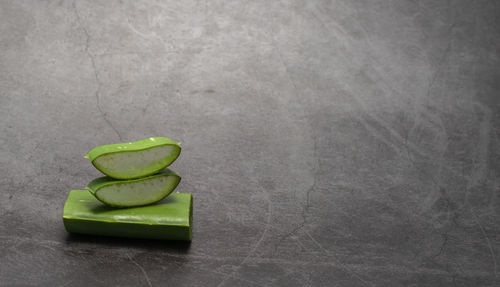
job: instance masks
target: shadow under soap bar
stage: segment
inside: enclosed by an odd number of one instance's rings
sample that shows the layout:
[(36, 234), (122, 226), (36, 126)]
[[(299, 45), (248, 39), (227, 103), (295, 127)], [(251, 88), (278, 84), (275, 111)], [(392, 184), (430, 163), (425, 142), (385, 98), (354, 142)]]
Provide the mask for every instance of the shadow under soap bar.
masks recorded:
[(192, 237), (192, 195), (187, 193), (180, 193), (176, 192), (171, 194), (161, 202), (151, 205), (139, 207), (118, 209), (107, 206), (100, 202), (87, 190), (71, 190), (64, 206), (63, 217), (64, 226), (68, 232), (109, 236), (143, 238), (158, 239), (181, 240), (190, 241)]

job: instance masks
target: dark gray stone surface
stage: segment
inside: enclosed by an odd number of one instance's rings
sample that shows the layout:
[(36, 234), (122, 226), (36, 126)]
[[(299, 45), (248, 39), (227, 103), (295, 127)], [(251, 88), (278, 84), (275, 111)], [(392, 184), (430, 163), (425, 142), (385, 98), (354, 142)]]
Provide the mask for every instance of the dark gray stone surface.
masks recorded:
[[(350, 1), (0, 1), (0, 286), (490, 286), (500, 285), (500, 1)], [(152, 136), (168, 136), (183, 143), (183, 154), (171, 167), (184, 177), (178, 191), (194, 193), (194, 241), (189, 245), (183, 243), (67, 235), (61, 220), (63, 203), (70, 189), (80, 189), (99, 174), (83, 156), (95, 145), (136, 140)]]

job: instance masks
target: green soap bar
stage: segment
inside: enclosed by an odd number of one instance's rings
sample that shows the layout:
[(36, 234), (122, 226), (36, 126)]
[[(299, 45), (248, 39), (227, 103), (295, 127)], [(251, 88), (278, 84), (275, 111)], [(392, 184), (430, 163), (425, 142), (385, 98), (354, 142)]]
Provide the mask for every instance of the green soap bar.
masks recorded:
[(127, 180), (117, 180), (107, 176), (94, 179), (86, 187), (97, 199), (106, 204), (116, 207), (129, 207), (147, 205), (161, 200), (171, 193), (177, 186), (182, 178), (179, 175), (167, 168), (156, 174), (137, 179)]
[(181, 150), (180, 144), (166, 137), (152, 137), (150, 138), (134, 142), (105, 145), (96, 147), (90, 150), (85, 157), (90, 160), (97, 169), (108, 176), (117, 179), (132, 179), (147, 176), (155, 173), (163, 169), (171, 164), (179, 157)]
[(118, 209), (107, 206), (102, 203), (86, 190), (71, 190), (64, 206), (63, 219), (65, 229), (69, 232), (98, 235), (124, 237), (179, 240), (191, 241), (192, 235), (192, 194), (174, 192), (164, 200), (155, 204), (146, 206), (123, 209)]

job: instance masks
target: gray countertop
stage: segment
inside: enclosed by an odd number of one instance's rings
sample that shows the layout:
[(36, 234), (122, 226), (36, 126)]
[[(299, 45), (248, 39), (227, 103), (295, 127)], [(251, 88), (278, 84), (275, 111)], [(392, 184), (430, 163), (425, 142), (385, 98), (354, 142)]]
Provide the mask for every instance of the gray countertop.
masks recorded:
[[(496, 1), (346, 1), (20, 1), (0, 1), (0, 286), (489, 286), (500, 285), (500, 3)], [(66, 234), (62, 222), (62, 207), (70, 189), (80, 189), (99, 174), (83, 156), (94, 146), (142, 139), (153, 136), (167, 136), (183, 144), (182, 156), (170, 167), (184, 177), (177, 190), (194, 195), (194, 224), (192, 244)]]

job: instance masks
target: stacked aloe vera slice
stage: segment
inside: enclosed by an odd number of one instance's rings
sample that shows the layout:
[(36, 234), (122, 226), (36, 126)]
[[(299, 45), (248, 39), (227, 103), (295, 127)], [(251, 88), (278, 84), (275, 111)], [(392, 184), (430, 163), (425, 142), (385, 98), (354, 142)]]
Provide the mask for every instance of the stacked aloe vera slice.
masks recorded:
[(172, 193), (182, 179), (177, 173), (167, 168), (171, 164), (179, 157), (181, 150), (180, 144), (166, 137), (154, 137), (134, 142), (105, 145), (96, 147), (90, 150), (86, 156), (98, 170), (107, 176), (94, 179), (87, 185), (86, 189), (100, 201), (110, 206), (123, 208), (148, 205), (160, 201)]
[(106, 145), (97, 147), (89, 151), (86, 156), (98, 170), (107, 176), (94, 179), (88, 184), (86, 190), (78, 189), (70, 191), (63, 208), (63, 221), (65, 229), (71, 233), (123, 237), (192, 241), (193, 196), (189, 193), (172, 193), (179, 183), (181, 179), (179, 175), (167, 167), (179, 157), (181, 150), (180, 144), (166, 137), (155, 137), (135, 142)]

